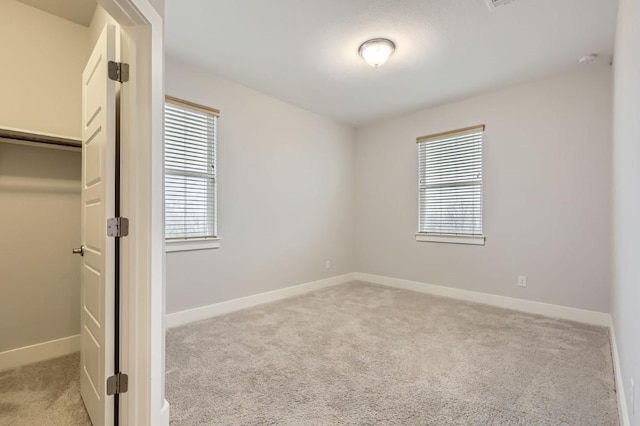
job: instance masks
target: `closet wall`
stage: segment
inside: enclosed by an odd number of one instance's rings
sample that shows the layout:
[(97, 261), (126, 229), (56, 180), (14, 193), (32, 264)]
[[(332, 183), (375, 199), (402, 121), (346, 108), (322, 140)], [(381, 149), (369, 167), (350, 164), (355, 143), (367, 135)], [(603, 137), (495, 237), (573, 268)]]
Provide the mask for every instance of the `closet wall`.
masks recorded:
[(0, 53), (5, 60), (0, 68), (0, 127), (11, 127), (78, 138), (81, 134), (81, 92), (80, 77), (87, 57), (89, 28), (85, 27), (57, 17), (13, 0), (2, 0), (0, 4)]
[[(71, 249), (80, 244), (80, 187), (81, 155), (80, 151), (69, 151), (0, 143), (0, 352), (79, 334), (80, 257), (71, 255)], [(0, 4), (0, 53), (6, 60), (0, 70), (0, 127), (79, 138), (81, 134), (81, 73), (87, 56), (89, 28), (59, 18), (13, 0), (2, 0)]]

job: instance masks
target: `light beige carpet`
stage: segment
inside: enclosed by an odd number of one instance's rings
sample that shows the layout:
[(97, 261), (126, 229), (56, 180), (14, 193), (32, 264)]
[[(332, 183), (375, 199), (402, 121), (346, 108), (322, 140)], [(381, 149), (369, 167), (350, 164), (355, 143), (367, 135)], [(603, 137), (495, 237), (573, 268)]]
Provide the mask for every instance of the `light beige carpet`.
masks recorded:
[(166, 395), (171, 404), (171, 425), (593, 425), (618, 425), (616, 399), (608, 333), (606, 329), (363, 283), (351, 283), (168, 330)]
[(66, 356), (9, 370), (0, 372), (0, 425), (25, 426), (80, 426), (91, 425), (79, 392), (79, 374), (80, 362), (79, 353)]

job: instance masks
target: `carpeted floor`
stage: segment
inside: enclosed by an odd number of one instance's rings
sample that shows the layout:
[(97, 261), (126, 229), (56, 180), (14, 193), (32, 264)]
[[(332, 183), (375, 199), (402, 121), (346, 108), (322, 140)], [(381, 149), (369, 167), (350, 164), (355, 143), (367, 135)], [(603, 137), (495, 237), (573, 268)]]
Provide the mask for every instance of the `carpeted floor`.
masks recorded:
[(618, 417), (608, 333), (606, 329), (363, 283), (356, 282), (168, 330), (167, 340), (166, 398), (171, 402), (171, 425), (476, 425), (618, 425)]
[(0, 425), (25, 426), (78, 426), (91, 425), (80, 396), (79, 385), (79, 375), (80, 357), (78, 353), (1, 372), (0, 373)]
[[(167, 333), (166, 396), (171, 404), (171, 425), (423, 425), (618, 425), (617, 409), (608, 333), (606, 329), (363, 283), (352, 283), (172, 329)], [(0, 373), (0, 425), (91, 425), (79, 394), (79, 354), (75, 354)]]

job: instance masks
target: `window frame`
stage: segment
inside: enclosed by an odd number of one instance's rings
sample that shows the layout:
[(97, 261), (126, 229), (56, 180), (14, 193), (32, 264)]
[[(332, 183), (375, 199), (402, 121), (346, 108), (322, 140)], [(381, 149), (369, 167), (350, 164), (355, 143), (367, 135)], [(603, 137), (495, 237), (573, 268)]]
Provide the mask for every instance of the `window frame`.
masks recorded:
[[(415, 234), (416, 242), (432, 242), (477, 245), (484, 245), (486, 241), (486, 237), (484, 233), (484, 148), (485, 124), (475, 126), (424, 136), (416, 138), (416, 143), (418, 159), (417, 188), (417, 202), (418, 230)], [(420, 171), (421, 169), (420, 144), (440, 141), (457, 136), (462, 137), (479, 132), (482, 134), (481, 143), (481, 149), (480, 166), (481, 170), (480, 185), (480, 209), (481, 214), (479, 234), (471, 233), (463, 233), (441, 232), (421, 231), (421, 219), (423, 216), (421, 199), (423, 190), (425, 185), (421, 181), (422, 177)], [(470, 183), (466, 185), (456, 184), (452, 182), (450, 185), (442, 184), (444, 188), (451, 187), (474, 186)]]
[[(164, 211), (166, 216), (166, 179), (168, 175), (192, 177), (199, 177), (205, 179), (211, 179), (213, 188), (207, 198), (208, 202), (212, 196), (213, 208), (211, 212), (211, 220), (213, 224), (213, 235), (171, 237), (167, 237), (166, 218), (164, 227), (165, 237), (165, 249), (167, 252), (201, 250), (219, 248), (221, 240), (217, 229), (218, 219), (217, 186), (217, 139), (216, 135), (220, 111), (216, 109), (212, 108), (171, 96), (165, 95), (165, 105), (170, 104), (188, 110), (194, 110), (214, 117), (214, 137), (209, 146), (212, 151), (212, 156), (211, 161), (207, 166), (213, 169), (213, 173), (201, 173), (186, 171), (174, 170), (168, 171), (166, 167), (166, 159), (164, 163), (163, 176), (165, 202)], [(163, 145), (163, 156), (166, 155), (166, 141)], [(163, 132), (163, 137), (166, 137), (166, 128)], [(162, 116), (166, 121), (166, 111)]]

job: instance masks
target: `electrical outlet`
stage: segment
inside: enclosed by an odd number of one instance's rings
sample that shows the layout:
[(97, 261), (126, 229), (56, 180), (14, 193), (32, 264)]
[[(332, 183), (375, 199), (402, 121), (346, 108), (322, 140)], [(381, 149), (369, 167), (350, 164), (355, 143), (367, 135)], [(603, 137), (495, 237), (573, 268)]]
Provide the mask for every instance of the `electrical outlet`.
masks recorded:
[(635, 384), (633, 379), (630, 379), (631, 389), (631, 396), (630, 394), (631, 402), (631, 411), (632, 415), (635, 415)]
[(518, 286), (523, 287), (527, 287), (527, 280), (526, 276), (521, 275), (519, 276), (518, 277), (518, 282), (517, 280)]
[(331, 267), (331, 262), (332, 261), (328, 260), (325, 263), (325, 267), (326, 269), (330, 269)]

